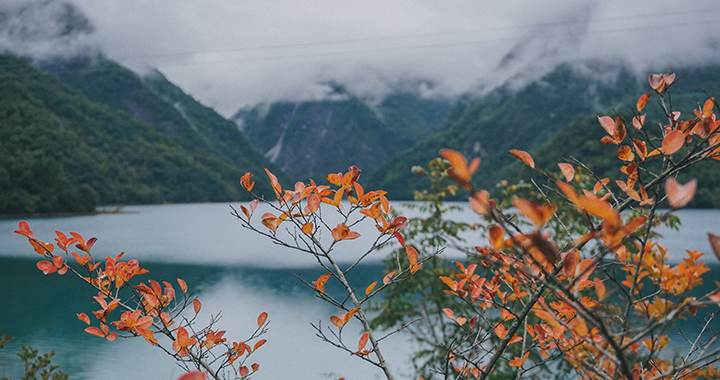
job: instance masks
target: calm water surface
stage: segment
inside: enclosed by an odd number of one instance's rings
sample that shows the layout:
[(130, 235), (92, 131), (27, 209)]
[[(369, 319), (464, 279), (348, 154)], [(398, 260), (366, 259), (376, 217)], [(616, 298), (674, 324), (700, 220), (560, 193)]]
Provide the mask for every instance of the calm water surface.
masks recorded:
[[(228, 330), (229, 339), (242, 340), (246, 331), (242, 326), (253, 326), (258, 313), (266, 310), (270, 315), (271, 325), (268, 342), (253, 358), (262, 365), (257, 379), (329, 379), (344, 376), (349, 380), (380, 378), (378, 370), (323, 343), (315, 337), (310, 323), (325, 322), (335, 311), (315, 298), (294, 275), (313, 280), (321, 274), (311, 257), (279, 247), (243, 228), (231, 215), (227, 203), (125, 207), (127, 213), (57, 218), (36, 218), (27, 220), (38, 238), (51, 241), (55, 230), (80, 232), (85, 237), (100, 237), (92, 251), (101, 257), (125, 251), (128, 257), (139, 259), (151, 272), (152, 278), (173, 281), (178, 277), (185, 279), (203, 301), (203, 313), (222, 311), (221, 328)], [(36, 256), (25, 239), (11, 232), (17, 228), (18, 219), (0, 220), (0, 334), (7, 333), (16, 337), (0, 354), (0, 375), (19, 378), (19, 361), (13, 354), (21, 344), (31, 344), (40, 351), (57, 350), (56, 361), (74, 379), (174, 379), (182, 372), (169, 357), (138, 339), (124, 339), (111, 343), (84, 333), (85, 326), (74, 314), (96, 309), (84, 284), (69, 276), (43, 276), (35, 266)], [(663, 242), (675, 259), (686, 248), (710, 252), (706, 232), (720, 233), (720, 210), (683, 210), (678, 213), (684, 223), (680, 231), (663, 230)], [(408, 354), (412, 348), (401, 336), (395, 336), (386, 349), (389, 361), (400, 374), (409, 374)], [(373, 263), (358, 268), (356, 275), (359, 284), (368, 284), (381, 278), (380, 254)], [(369, 242), (361, 239), (338, 250), (338, 256), (348, 263), (354, 261)], [(454, 215), (464, 221), (477, 221), (471, 212), (460, 212)], [(368, 224), (358, 230), (362, 235), (371, 236), (375, 228)], [(716, 266), (712, 274), (716, 279), (720, 272)], [(708, 257), (709, 264), (716, 262), (714, 257)]]

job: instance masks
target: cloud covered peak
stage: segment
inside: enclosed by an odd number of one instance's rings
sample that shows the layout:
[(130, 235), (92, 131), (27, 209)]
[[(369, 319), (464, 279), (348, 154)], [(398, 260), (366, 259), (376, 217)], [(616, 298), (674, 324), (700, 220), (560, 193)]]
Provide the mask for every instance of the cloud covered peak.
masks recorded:
[(97, 45), (93, 40), (94, 25), (78, 7), (67, 1), (48, 0), (31, 2), (23, 1), (11, 1), (0, 5), (0, 52), (26, 57), (37, 60), (42, 60), (60, 57), (67, 58), (98, 53)]

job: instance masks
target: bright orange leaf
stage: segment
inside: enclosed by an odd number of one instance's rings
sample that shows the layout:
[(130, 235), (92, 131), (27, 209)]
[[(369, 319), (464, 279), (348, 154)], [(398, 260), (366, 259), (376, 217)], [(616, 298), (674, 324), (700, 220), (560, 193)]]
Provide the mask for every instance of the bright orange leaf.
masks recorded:
[(313, 281), (313, 286), (316, 291), (320, 292), (324, 292), (324, 286), (325, 284), (332, 275), (331, 273), (327, 273), (323, 275), (322, 275), (315, 281)]
[(524, 163), (531, 168), (535, 169), (535, 164), (533, 159), (530, 154), (524, 151), (516, 149), (511, 149), (511, 150), (507, 152), (519, 159)]

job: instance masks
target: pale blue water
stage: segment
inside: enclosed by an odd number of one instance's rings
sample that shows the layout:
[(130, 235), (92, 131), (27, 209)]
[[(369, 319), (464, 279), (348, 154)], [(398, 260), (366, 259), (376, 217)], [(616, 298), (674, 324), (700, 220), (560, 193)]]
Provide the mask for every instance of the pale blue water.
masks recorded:
[[(329, 379), (343, 376), (349, 379), (375, 379), (379, 373), (374, 367), (320, 342), (309, 323), (326, 322), (335, 311), (315, 298), (293, 275), (298, 274), (310, 282), (320, 275), (313, 258), (279, 247), (243, 228), (231, 215), (227, 204), (190, 204), (185, 205), (136, 206), (124, 208), (127, 213), (57, 218), (35, 218), (27, 220), (38, 238), (51, 241), (56, 229), (81, 232), (86, 238), (93, 236), (100, 238), (92, 251), (101, 257), (125, 251), (128, 258), (136, 258), (151, 271), (151, 278), (173, 280), (180, 276), (199, 294), (205, 311), (222, 311), (223, 317), (220, 327), (228, 330), (229, 339), (243, 339), (259, 313), (266, 310), (270, 315), (271, 327), (268, 342), (254, 358), (262, 365), (256, 379)], [(169, 357), (138, 339), (128, 339), (111, 343), (84, 333), (85, 325), (75, 317), (75, 313), (96, 310), (83, 283), (66, 276), (43, 276), (35, 266), (36, 255), (24, 238), (11, 232), (17, 228), (18, 219), (0, 219), (0, 334), (7, 333), (17, 338), (0, 353), (0, 373), (17, 378), (19, 361), (12, 353), (21, 344), (31, 344), (40, 351), (57, 350), (56, 361), (75, 379), (175, 379), (181, 372)], [(720, 210), (683, 210), (678, 213), (684, 222), (681, 232), (665, 230), (663, 242), (675, 258), (685, 247), (710, 253), (706, 232), (720, 233)], [(397, 336), (387, 344), (386, 355), (398, 373), (409, 374), (408, 354), (412, 349), (401, 336)], [(347, 263), (353, 262), (363, 251), (374, 228), (370, 223), (357, 229), (365, 237), (342, 247), (338, 254)], [(378, 264), (369, 264), (358, 269), (357, 283), (365, 285), (380, 279), (382, 267)], [(476, 221), (472, 212), (456, 213), (456, 217), (466, 221)], [(381, 253), (369, 259), (376, 263), (383, 257)], [(716, 260), (711, 254), (707, 261), (714, 264)], [(710, 274), (717, 278), (718, 270)]]

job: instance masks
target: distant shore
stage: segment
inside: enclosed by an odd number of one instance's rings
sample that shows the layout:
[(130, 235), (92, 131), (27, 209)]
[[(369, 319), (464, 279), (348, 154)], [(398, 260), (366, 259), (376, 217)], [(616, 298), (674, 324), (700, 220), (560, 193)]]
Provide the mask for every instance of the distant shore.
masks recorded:
[(10, 219), (33, 218), (67, 217), (78, 216), (87, 216), (105, 214), (134, 214), (138, 211), (125, 211), (123, 206), (103, 206), (98, 208), (98, 210), (90, 212), (66, 212), (44, 213), (33, 213), (11, 214), (0, 214), (0, 219)]

